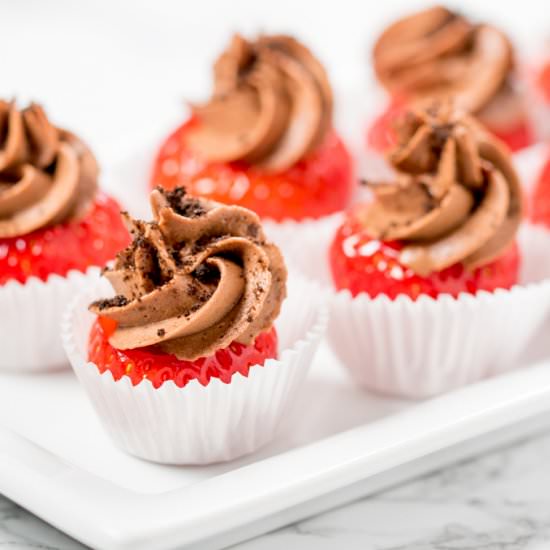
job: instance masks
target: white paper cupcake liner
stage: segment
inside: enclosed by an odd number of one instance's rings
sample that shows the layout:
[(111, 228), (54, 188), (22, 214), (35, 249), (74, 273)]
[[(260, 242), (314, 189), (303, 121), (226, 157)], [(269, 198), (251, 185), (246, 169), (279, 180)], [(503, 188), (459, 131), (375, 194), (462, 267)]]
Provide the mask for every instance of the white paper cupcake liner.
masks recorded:
[(425, 296), (415, 302), (404, 296), (392, 301), (384, 295), (373, 299), (364, 294), (353, 299), (348, 291), (337, 292), (333, 290), (328, 259), (328, 247), (342, 217), (335, 216), (324, 224), (307, 233), (303, 231), (288, 257), (289, 263), (307, 277), (323, 284), (330, 311), (328, 340), (336, 354), (360, 385), (382, 393), (414, 398), (433, 396), (512, 368), (531, 337), (541, 324), (550, 309), (550, 252), (550, 232), (542, 228), (528, 225), (521, 228), (518, 238), (523, 257), (522, 283), (509, 290), (498, 290), (494, 293), (480, 292), (475, 295), (464, 294), (456, 299), (443, 295), (435, 299)]
[(68, 361), (64, 352), (60, 336), (59, 329), (63, 314), (69, 304), (78, 293), (88, 286), (96, 284), (99, 278), (100, 268), (92, 267), (85, 272), (71, 271), (67, 276), (51, 275), (45, 282), (33, 277), (23, 284), (13, 280), (0, 288), (0, 339), (2, 350), (0, 357), (0, 370), (7, 370), (15, 372), (44, 372), (58, 370), (68, 366)]
[(86, 310), (88, 305), (95, 298), (107, 295), (110, 288), (102, 283), (93, 290), (78, 297), (68, 309), (63, 324), (62, 333), (65, 349), (72, 365), (108, 433), (116, 444), (128, 453), (150, 461), (173, 464), (204, 464), (229, 460), (255, 451), (273, 438), (282, 416), (292, 404), (306, 375), (328, 322), (328, 312), (319, 297), (319, 288), (298, 277), (289, 281), (289, 294), (276, 325), (279, 339), (279, 360), (269, 359), (264, 365), (251, 368), (247, 378), (236, 373), (228, 385), (215, 378), (205, 387), (195, 380), (180, 389), (170, 380), (156, 390), (148, 380), (133, 387), (127, 376), (115, 381), (109, 372), (100, 374), (95, 364), (87, 362), (87, 341), (94, 316)]

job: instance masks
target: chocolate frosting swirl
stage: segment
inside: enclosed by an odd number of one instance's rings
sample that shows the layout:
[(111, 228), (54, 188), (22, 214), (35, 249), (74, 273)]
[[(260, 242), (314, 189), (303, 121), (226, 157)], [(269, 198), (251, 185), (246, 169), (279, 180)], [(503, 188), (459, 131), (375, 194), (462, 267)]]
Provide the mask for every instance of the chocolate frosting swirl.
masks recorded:
[(90, 307), (90, 311), (117, 321), (117, 327), (109, 342), (118, 349), (131, 349), (152, 345), (183, 360), (192, 360), (210, 355), (236, 341), (250, 345), (260, 333), (269, 329), (277, 316), (286, 293), (286, 270), (283, 259), (277, 247), (266, 240), (257, 215), (246, 209), (186, 196), (183, 187), (170, 192), (155, 190), (150, 197), (155, 221), (148, 223), (126, 217), (133, 236), (133, 243), (119, 255), (113, 268), (104, 271), (118, 296), (112, 299), (96, 301)]
[(20, 236), (44, 227), (79, 218), (85, 213), (93, 200), (97, 187), (98, 166), (92, 153), (80, 139), (71, 133), (53, 126), (39, 105), (32, 104), (21, 111), (14, 102), (0, 101), (0, 238)]
[(510, 41), (500, 30), (485, 24), (475, 25), (460, 15), (440, 6), (436, 6), (397, 21), (386, 29), (376, 42), (373, 52), (375, 71), (380, 81), (391, 93), (415, 98), (454, 95), (457, 106), (477, 115), (493, 100), (510, 94), (509, 77), (513, 67), (513, 51)]
[(200, 122), (199, 127), (189, 136), (188, 145), (207, 160), (225, 162), (241, 160), (257, 165), (266, 170), (277, 171), (289, 168), (316, 148), (323, 140), (332, 123), (333, 95), (327, 75), (322, 65), (306, 47), (292, 37), (280, 35), (262, 36), (254, 41), (249, 41), (237, 34), (216, 62), (214, 68), (214, 90), (211, 100), (203, 105), (193, 105), (192, 110)]
[(497, 257), (513, 242), (522, 215), (522, 199), (519, 181), (509, 153), (504, 145), (485, 130), (475, 119), (454, 107), (451, 101), (434, 101), (424, 108), (413, 110), (404, 117), (398, 129), (399, 143), (388, 158), (396, 171), (396, 180), (388, 183), (368, 183), (375, 197), (359, 215), (368, 235), (386, 241), (399, 240), (405, 245), (400, 254), (400, 262), (422, 275), (441, 270), (459, 262), (472, 269), (486, 264)]

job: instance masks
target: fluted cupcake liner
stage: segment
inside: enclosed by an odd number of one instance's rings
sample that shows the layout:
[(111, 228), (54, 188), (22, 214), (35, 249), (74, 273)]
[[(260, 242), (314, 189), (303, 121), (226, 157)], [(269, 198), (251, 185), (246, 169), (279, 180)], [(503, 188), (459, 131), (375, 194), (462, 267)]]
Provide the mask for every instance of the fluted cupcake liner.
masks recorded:
[(229, 385), (213, 378), (206, 387), (194, 379), (182, 389), (169, 380), (156, 390), (147, 379), (133, 387), (128, 376), (115, 381), (110, 372), (100, 373), (96, 365), (87, 361), (88, 335), (95, 316), (86, 310), (90, 301), (109, 292), (109, 286), (102, 283), (94, 289), (79, 296), (68, 309), (62, 327), (62, 333), (65, 349), (72, 365), (102, 422), (115, 444), (128, 453), (150, 461), (173, 464), (204, 464), (229, 460), (253, 452), (273, 439), (281, 419), (293, 402), (305, 377), (327, 325), (328, 313), (319, 296), (319, 288), (298, 277), (289, 281), (289, 294), (276, 325), (279, 339), (279, 358), (267, 360), (264, 366), (252, 366), (247, 377), (235, 373)]
[(518, 235), (523, 264), (520, 284), (510, 290), (482, 291), (474, 295), (465, 293), (456, 298), (442, 295), (436, 299), (423, 295), (415, 302), (405, 295), (392, 300), (385, 296), (371, 298), (365, 294), (353, 298), (348, 290), (337, 292), (332, 285), (328, 259), (328, 247), (343, 216), (337, 215), (322, 225), (301, 234), (287, 252), (288, 262), (305, 276), (322, 284), (330, 312), (328, 338), (330, 345), (355, 380), (362, 386), (381, 393), (414, 398), (433, 396), (511, 369), (517, 364), (518, 357), (550, 311), (550, 232), (540, 227), (524, 224)]
[(88, 286), (96, 284), (99, 279), (100, 268), (92, 267), (85, 272), (71, 271), (64, 277), (57, 275), (50, 275), (46, 281), (31, 276), (24, 284), (16, 281), (11, 281), (0, 287), (0, 339), (2, 350), (0, 357), (0, 370), (7, 370), (15, 372), (45, 372), (58, 370), (69, 366), (62, 344), (59, 329), (63, 314), (68, 305), (76, 295)]

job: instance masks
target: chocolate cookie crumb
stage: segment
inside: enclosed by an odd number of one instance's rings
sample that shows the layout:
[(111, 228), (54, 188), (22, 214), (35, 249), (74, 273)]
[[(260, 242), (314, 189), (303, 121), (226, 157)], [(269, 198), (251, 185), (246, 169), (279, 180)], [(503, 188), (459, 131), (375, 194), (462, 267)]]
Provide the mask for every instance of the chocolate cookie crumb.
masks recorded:
[(128, 305), (128, 300), (125, 296), (121, 295), (117, 295), (113, 297), (106, 299), (101, 299), (93, 302), (91, 306), (96, 307), (100, 310), (102, 310), (114, 307), (122, 307)]
[(213, 267), (204, 264), (200, 264), (194, 272), (195, 277), (202, 283), (205, 284), (213, 283), (217, 281), (219, 277), (219, 273), (217, 269)]
[(171, 208), (178, 214), (184, 217), (193, 218), (199, 217), (205, 214), (206, 210), (202, 203), (199, 199), (188, 197), (185, 187), (175, 187), (172, 191), (168, 191), (158, 188), (159, 191), (163, 194)]

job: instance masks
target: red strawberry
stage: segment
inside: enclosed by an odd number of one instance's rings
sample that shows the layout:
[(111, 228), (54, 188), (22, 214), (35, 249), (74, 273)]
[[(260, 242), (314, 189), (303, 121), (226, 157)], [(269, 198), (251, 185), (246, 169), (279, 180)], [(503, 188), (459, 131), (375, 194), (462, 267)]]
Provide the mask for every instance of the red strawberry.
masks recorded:
[(532, 194), (531, 199), (530, 217), (533, 222), (544, 225), (550, 228), (550, 157), (544, 166), (542, 171), (540, 174)]
[(550, 103), (550, 61), (544, 64), (537, 76), (537, 84), (546, 102)]
[(513, 152), (526, 148), (535, 143), (535, 139), (532, 128), (528, 121), (529, 120), (524, 120), (512, 129), (505, 132), (492, 128), (488, 127), (488, 130), (492, 132), (495, 136), (505, 143), (510, 149)]
[(0, 285), (12, 280), (23, 282), (33, 276), (45, 281), (52, 274), (65, 275), (71, 270), (85, 271), (89, 266), (102, 266), (114, 257), (122, 249), (127, 246), (130, 240), (129, 234), (120, 217), (120, 208), (115, 200), (100, 193), (90, 211), (84, 219), (37, 230), (27, 235), (0, 240)]
[(394, 130), (393, 124), (395, 120), (405, 112), (406, 104), (404, 100), (393, 99), (387, 108), (382, 114), (375, 118), (367, 133), (367, 145), (376, 151), (380, 152), (384, 152), (395, 145), (397, 137)]
[(455, 297), (462, 292), (473, 294), (480, 290), (493, 291), (498, 288), (509, 288), (517, 283), (519, 268), (519, 253), (516, 244), (498, 259), (487, 265), (472, 271), (466, 270), (462, 264), (456, 264), (442, 271), (423, 277), (418, 275), (400, 263), (398, 251), (403, 247), (400, 242), (384, 242), (370, 238), (356, 220), (350, 216), (338, 230), (329, 251), (332, 274), (335, 285), (338, 290), (348, 289), (354, 297), (361, 293), (366, 293), (373, 297), (383, 294), (393, 299), (400, 295), (406, 295), (414, 300), (421, 295), (427, 295), (435, 298), (440, 294), (449, 294)]
[(225, 383), (229, 383), (234, 373), (239, 372), (245, 377), (253, 366), (263, 366), (266, 359), (277, 357), (277, 335), (274, 328), (258, 336), (253, 344), (247, 346), (234, 341), (228, 348), (219, 350), (212, 356), (191, 361), (178, 360), (175, 356), (160, 352), (151, 347), (129, 350), (118, 350), (109, 344), (108, 339), (116, 327), (116, 323), (104, 318), (99, 318), (92, 327), (89, 340), (89, 360), (97, 365), (100, 372), (110, 371), (116, 381), (124, 375), (128, 376), (134, 386), (146, 379), (150, 380), (155, 388), (159, 388), (166, 381), (171, 380), (182, 389), (189, 381), (196, 379), (205, 387), (212, 378), (218, 378)]
[(189, 193), (225, 203), (240, 205), (255, 211), (262, 217), (280, 221), (286, 218), (298, 220), (309, 217), (316, 218), (341, 210), (348, 205), (353, 191), (354, 183), (351, 156), (338, 136), (333, 130), (327, 137), (325, 141), (313, 154), (282, 173), (269, 173), (241, 162), (229, 163), (206, 163), (186, 147), (185, 136), (195, 123), (192, 119), (181, 126), (163, 144), (158, 154), (151, 179), (151, 187), (161, 186), (169, 190), (177, 186), (185, 186)]
[[(383, 153), (396, 144), (396, 137), (393, 127), (394, 121), (405, 111), (406, 103), (402, 100), (394, 99), (383, 113), (374, 120), (367, 134), (367, 142), (368, 146), (376, 151)], [(535, 141), (532, 128), (526, 119), (515, 127), (505, 132), (495, 128), (486, 128), (494, 135), (506, 144), (512, 151), (516, 151), (532, 145)]]

